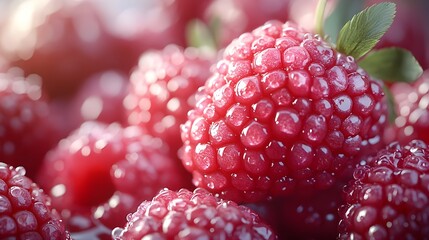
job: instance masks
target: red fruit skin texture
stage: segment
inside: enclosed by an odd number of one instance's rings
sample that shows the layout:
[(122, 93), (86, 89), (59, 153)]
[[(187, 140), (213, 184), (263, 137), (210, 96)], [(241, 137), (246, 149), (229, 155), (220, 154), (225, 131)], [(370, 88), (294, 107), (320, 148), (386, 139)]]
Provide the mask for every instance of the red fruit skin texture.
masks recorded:
[(31, 178), (35, 176), (43, 159), (45, 154), (56, 142), (60, 136), (55, 127), (55, 121), (50, 115), (50, 109), (47, 102), (47, 98), (41, 88), (41, 78), (35, 75), (24, 76), (20, 68), (12, 68), (4, 72), (0, 73), (0, 157), (1, 161), (15, 167), (22, 166), (27, 170), (27, 175)]
[(150, 48), (160, 48), (170, 43), (184, 44), (184, 25), (180, 18), (176, 2), (148, 0), (143, 1), (129, 0), (119, 0), (106, 2), (97, 0), (81, 1), (43, 1), (26, 0), (6, 5), (7, 11), (0, 34), (1, 38), (0, 51), (11, 63), (24, 69), (27, 74), (35, 73), (41, 76), (44, 82), (44, 87), (49, 95), (54, 98), (64, 99), (73, 96), (86, 79), (97, 72), (112, 69), (126, 72), (130, 71), (143, 51)]
[(376, 151), (382, 146), (382, 135), (386, 122), (386, 106), (383, 92), (379, 83), (371, 79), (363, 70), (359, 68), (353, 58), (338, 53), (317, 36), (307, 33), (290, 22), (271, 21), (249, 33), (244, 33), (226, 48), (222, 59), (218, 62), (212, 75), (198, 94), (196, 107), (188, 112), (188, 121), (181, 126), (183, 146), (179, 152), (183, 164), (187, 170), (193, 174), (193, 181), (196, 186), (204, 188), (221, 197), (239, 202), (253, 202), (277, 196), (285, 196), (300, 191), (329, 188), (339, 179), (348, 176), (341, 176), (364, 156)]
[(187, 239), (191, 240), (202, 239), (277, 239), (277, 237), (269, 226), (263, 222), (259, 216), (252, 210), (244, 206), (237, 205), (235, 202), (223, 200), (215, 197), (204, 189), (198, 188), (192, 192), (186, 189), (181, 189), (177, 192), (166, 189), (161, 190), (151, 201), (146, 201), (142, 202), (136, 211), (128, 216), (128, 221), (125, 228), (117, 228), (112, 231), (112, 238), (117, 240), (136, 239)]
[(160, 50), (153, 50), (145, 52), (140, 58), (138, 65), (131, 74), (129, 92), (124, 101), (124, 105), (127, 111), (127, 120), (130, 125), (137, 125), (141, 127), (151, 135), (162, 139), (167, 142), (171, 150), (172, 157), (177, 158), (177, 150), (181, 147), (182, 143), (180, 140), (180, 125), (186, 122), (187, 118), (187, 113), (195, 104), (195, 93), (199, 87), (203, 86), (206, 80), (210, 75), (210, 67), (213, 61), (213, 55), (194, 48), (183, 48), (176, 45), (170, 45)]
[(29, 178), (25, 176), (25, 169), (21, 167), (14, 168), (0, 161), (0, 239), (70, 239), (69, 233), (67, 232), (63, 223), (55, 209), (52, 208), (49, 197)]
[(90, 121), (84, 123), (67, 137), (61, 140), (56, 147), (49, 152), (44, 160), (42, 168), (37, 181), (51, 196), (53, 204), (60, 212), (69, 225), (80, 225), (73, 223), (73, 215), (81, 215), (86, 216), (91, 215), (106, 227), (112, 227), (126, 223), (126, 213), (133, 211), (141, 201), (149, 199), (165, 186), (175, 189), (191, 185), (176, 167), (175, 159), (170, 158), (161, 140), (151, 137), (139, 128), (135, 126), (123, 127), (117, 123), (107, 124), (99, 122)]
[(384, 138), (386, 143), (397, 141), (403, 144), (405, 144), (414, 139), (419, 139), (429, 143), (429, 134), (428, 136), (429, 128), (429, 70), (425, 70), (425, 71), (416, 82), (410, 83), (394, 83), (390, 88), (394, 100), (396, 117), (386, 130)]
[(349, 183), (344, 193), (345, 204), (340, 208), (339, 239), (429, 239), (429, 192), (428, 188), (429, 174), (429, 148), (422, 140), (414, 140), (409, 143), (402, 145), (396, 142), (392, 143), (369, 160), (368, 165), (358, 167), (354, 173), (354, 180)]

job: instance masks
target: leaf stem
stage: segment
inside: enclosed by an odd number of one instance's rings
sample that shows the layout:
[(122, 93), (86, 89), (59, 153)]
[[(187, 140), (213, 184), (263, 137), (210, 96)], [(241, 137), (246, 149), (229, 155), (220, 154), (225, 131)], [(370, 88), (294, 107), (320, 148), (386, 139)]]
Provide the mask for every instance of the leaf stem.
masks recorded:
[(324, 37), (324, 14), (327, 3), (327, 0), (319, 0), (316, 9), (316, 13), (315, 18), (316, 22), (315, 25), (315, 29), (316, 33), (320, 35), (323, 39)]

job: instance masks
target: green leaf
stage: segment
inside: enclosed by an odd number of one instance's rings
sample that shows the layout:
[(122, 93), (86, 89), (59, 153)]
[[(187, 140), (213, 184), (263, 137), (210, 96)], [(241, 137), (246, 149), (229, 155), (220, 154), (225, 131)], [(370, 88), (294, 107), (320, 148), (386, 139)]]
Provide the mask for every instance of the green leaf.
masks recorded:
[(337, 41), (337, 50), (347, 55), (352, 55), (356, 60), (363, 56), (374, 47), (392, 24), (396, 11), (396, 6), (394, 3), (385, 2), (369, 7), (355, 15), (351, 20), (346, 23), (339, 33)]
[(331, 42), (335, 44), (335, 42), (341, 29), (346, 23), (349, 20), (355, 15), (363, 8), (364, 4), (364, 0), (353, 0), (351, 1), (345, 0), (341, 1), (338, 1), (330, 15), (326, 19), (324, 24), (325, 34), (328, 35), (331, 40)]
[(216, 43), (213, 35), (209, 28), (205, 23), (200, 20), (195, 19), (195, 20), (190, 21), (187, 26), (186, 33), (187, 40), (188, 44), (188, 46), (199, 48), (208, 48), (213, 50), (216, 49)]
[(372, 76), (379, 79), (389, 82), (411, 82), (415, 80), (422, 74), (423, 70), (422, 68), (410, 51), (400, 48), (392, 47), (370, 52), (365, 58), (359, 61), (359, 65), (364, 69)]

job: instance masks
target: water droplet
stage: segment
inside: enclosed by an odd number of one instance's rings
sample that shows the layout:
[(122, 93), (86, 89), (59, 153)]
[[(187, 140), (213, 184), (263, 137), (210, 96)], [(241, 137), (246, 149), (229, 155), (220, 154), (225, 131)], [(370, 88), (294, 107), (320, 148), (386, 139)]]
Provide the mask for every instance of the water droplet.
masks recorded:
[(22, 176), (24, 176), (26, 173), (26, 171), (24, 167), (20, 166), (18, 166), (18, 168), (17, 166), (15, 170), (17, 173), (18, 174)]
[(115, 239), (119, 239), (119, 238), (122, 234), (124, 231), (124, 229), (122, 228), (117, 227), (113, 229), (112, 232), (112, 238)]

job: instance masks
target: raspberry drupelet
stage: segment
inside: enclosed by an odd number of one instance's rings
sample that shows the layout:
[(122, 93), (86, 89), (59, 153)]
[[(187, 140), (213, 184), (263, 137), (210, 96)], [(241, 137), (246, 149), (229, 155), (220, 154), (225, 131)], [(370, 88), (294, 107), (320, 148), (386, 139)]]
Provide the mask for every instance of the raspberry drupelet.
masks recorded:
[(262, 220), (257, 214), (248, 207), (237, 205), (235, 202), (218, 199), (204, 189), (198, 188), (192, 192), (186, 189), (182, 189), (176, 192), (168, 189), (163, 189), (150, 201), (143, 201), (136, 211), (128, 216), (128, 221), (125, 228), (117, 228), (112, 231), (112, 237), (117, 240), (140, 239), (244, 239), (273, 240), (277, 238), (272, 229), (266, 224)]
[(225, 49), (223, 57), (217, 64), (213, 74), (197, 95), (197, 103), (195, 108), (188, 112), (188, 121), (181, 126), (183, 146), (179, 152), (183, 164), (193, 175), (194, 184), (222, 197), (240, 202), (252, 202), (276, 196), (282, 196), (301, 191), (330, 188), (339, 178), (347, 178), (345, 173), (365, 156), (378, 150), (382, 145), (381, 137), (386, 123), (386, 105), (382, 88), (378, 82), (371, 79), (365, 71), (360, 68), (352, 57), (341, 54), (318, 36), (307, 32), (288, 22), (270, 21), (251, 32), (242, 34)]
[(25, 176), (25, 169), (22, 167), (15, 168), (4, 163), (0, 162), (0, 239), (70, 239), (69, 233), (67, 232), (63, 223), (55, 209), (52, 208), (49, 197), (29, 178)]
[(406, 144), (402, 145), (397, 142), (392, 143), (369, 160), (368, 165), (358, 167), (354, 173), (354, 180), (349, 183), (344, 195), (345, 203), (340, 209), (339, 239), (428, 239), (429, 233), (429, 146), (421, 140), (414, 140)]

